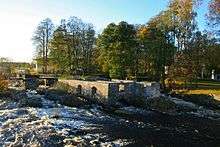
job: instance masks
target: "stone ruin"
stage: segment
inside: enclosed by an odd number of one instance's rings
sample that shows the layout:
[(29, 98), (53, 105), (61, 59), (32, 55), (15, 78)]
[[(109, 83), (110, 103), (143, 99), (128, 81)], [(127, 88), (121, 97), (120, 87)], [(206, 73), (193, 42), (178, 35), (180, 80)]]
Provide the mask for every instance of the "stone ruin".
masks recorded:
[(159, 97), (160, 95), (160, 84), (155, 82), (139, 82), (124, 80), (101, 81), (92, 81), (72, 80), (59, 80), (59, 82), (69, 85), (74, 93), (76, 94), (85, 96), (94, 99), (96, 99), (104, 103), (109, 102), (125, 97), (125, 98), (134, 97), (142, 97), (146, 98), (153, 97)]
[(50, 76), (42, 75), (34, 75), (24, 74), (24, 75), (16, 77), (10, 77), (10, 85), (13, 87), (23, 87), (28, 90), (36, 90), (41, 84), (41, 86), (45, 86), (46, 88), (46, 86), (50, 87), (54, 85), (58, 80), (58, 79), (59, 78)]

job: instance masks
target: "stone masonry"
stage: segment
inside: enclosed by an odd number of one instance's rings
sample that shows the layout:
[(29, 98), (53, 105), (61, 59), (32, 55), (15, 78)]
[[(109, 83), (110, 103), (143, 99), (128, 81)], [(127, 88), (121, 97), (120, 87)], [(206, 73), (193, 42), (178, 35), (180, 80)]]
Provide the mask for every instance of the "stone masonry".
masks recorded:
[(67, 84), (72, 88), (73, 92), (74, 93), (98, 100), (105, 103), (111, 102), (123, 97), (129, 98), (130, 97), (142, 97), (146, 98), (151, 97), (156, 97), (160, 96), (160, 87), (159, 83), (149, 82), (137, 82), (124, 80), (100, 81), (92, 81), (72, 80), (59, 80), (59, 82), (66, 84)]

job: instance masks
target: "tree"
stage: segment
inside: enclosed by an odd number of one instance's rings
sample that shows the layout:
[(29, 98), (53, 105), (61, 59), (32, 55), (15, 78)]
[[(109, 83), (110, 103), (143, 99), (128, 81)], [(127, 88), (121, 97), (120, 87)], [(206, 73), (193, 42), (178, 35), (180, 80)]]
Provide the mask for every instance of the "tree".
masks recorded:
[[(161, 12), (156, 16), (151, 19), (144, 28), (140, 30), (139, 34), (141, 34), (143, 43), (146, 49), (145, 48), (147, 62), (149, 62), (148, 68), (150, 69), (153, 74), (153, 77), (157, 77), (156, 81), (161, 80), (163, 87), (165, 87), (165, 73), (164, 75), (165, 66), (178, 68), (180, 65), (182, 69), (186, 69), (185, 63), (192, 63), (190, 56), (186, 56), (186, 52), (190, 50), (192, 41), (191, 41), (197, 27), (195, 19), (196, 15), (194, 9), (197, 4), (198, 0), (171, 0), (167, 10)], [(189, 73), (192, 69), (189, 65), (185, 73)], [(190, 61), (190, 62), (186, 62), (186, 60)], [(183, 62), (180, 61), (183, 60)]]
[(110, 77), (113, 78), (125, 79), (127, 77), (131, 75), (134, 75), (135, 62), (136, 48), (137, 44), (136, 39), (136, 31), (134, 26), (129, 24), (126, 22), (121, 22), (117, 25), (113, 23), (112, 23), (107, 26), (102, 33), (98, 38), (97, 42), (97, 46), (99, 54), (98, 60), (99, 64), (104, 72), (109, 73)]
[(185, 81), (185, 85), (188, 81), (190, 84), (192, 80), (196, 80), (199, 78), (210, 78), (211, 76), (211, 72), (214, 68), (217, 71), (219, 71), (220, 66), (219, 53), (220, 55), (219, 49), (220, 47), (215, 38), (210, 38), (207, 34), (203, 34), (199, 31), (195, 32), (197, 33), (193, 33), (193, 35), (189, 43), (190, 43), (189, 48), (177, 53), (175, 56), (175, 60), (171, 66), (170, 65), (168, 78), (172, 79), (173, 81), (178, 80)]
[(11, 65), (12, 61), (12, 60), (6, 57), (0, 57), (0, 77), (2, 73), (3, 74), (7, 76), (11, 75), (12, 71), (12, 63)]
[(61, 25), (54, 31), (53, 36), (50, 42), (50, 47), (51, 49), (50, 56), (52, 64), (56, 66), (56, 72), (58, 72), (62, 74), (70, 72), (69, 67), (70, 63), (68, 61), (68, 54), (69, 42), (68, 37), (66, 35), (67, 33), (64, 25)]
[(209, 11), (207, 15), (209, 22), (208, 20), (208, 25), (213, 29), (214, 27), (214, 33), (219, 36), (220, 34), (220, 0), (211, 0), (209, 4)]
[(205, 53), (206, 64), (205, 65), (209, 72), (209, 77), (211, 77), (211, 72), (213, 69), (218, 72), (220, 72), (220, 57), (219, 59), (220, 51), (220, 45), (217, 39), (213, 38), (214, 39), (210, 39), (207, 45), (207, 51)]
[(92, 24), (85, 23), (80, 19), (76, 17), (70, 17), (67, 21), (62, 19), (61, 23), (54, 33), (50, 45), (52, 49), (50, 54), (52, 59), (55, 61), (59, 68), (63, 72), (73, 74), (79, 74), (79, 70), (83, 74), (91, 72), (92, 66), (92, 54), (95, 41), (95, 32)]
[(167, 11), (165, 11), (164, 16), (168, 18), (167, 21), (168, 19), (167, 23), (164, 23), (171, 29), (173, 33), (173, 38), (175, 39), (175, 43), (177, 47), (178, 51), (180, 51), (188, 48), (189, 43), (190, 39), (191, 38), (194, 31), (196, 30), (197, 26), (195, 19), (196, 15), (197, 15), (195, 11), (194, 12), (194, 8), (197, 4), (198, 0), (171, 0)]
[(48, 60), (49, 50), (49, 42), (52, 36), (53, 32), (54, 26), (51, 20), (52, 19), (46, 18), (38, 24), (36, 31), (35, 31), (32, 39), (34, 44), (36, 47), (36, 54), (38, 61), (41, 61), (43, 65), (43, 73), (47, 73)]
[(162, 83), (162, 85), (165, 89), (165, 66), (169, 66), (172, 62), (174, 54), (176, 49), (173, 44), (168, 41), (165, 33), (157, 28), (154, 23), (149, 22), (147, 26), (141, 28), (139, 31), (138, 35), (142, 43), (143, 49), (144, 47), (143, 54), (145, 54), (145, 62), (148, 62), (149, 64), (148, 69), (149, 67), (150, 72), (147, 74), (151, 73), (149, 74), (153, 75), (153, 79), (157, 81), (161, 81)]
[(0, 57), (0, 63), (8, 62), (12, 62), (11, 61), (9, 58), (5, 57)]

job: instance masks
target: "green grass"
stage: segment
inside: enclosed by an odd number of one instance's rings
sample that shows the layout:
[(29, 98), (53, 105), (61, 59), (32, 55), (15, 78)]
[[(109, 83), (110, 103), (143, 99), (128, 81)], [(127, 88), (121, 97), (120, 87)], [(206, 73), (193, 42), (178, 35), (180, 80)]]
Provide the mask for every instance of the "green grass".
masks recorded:
[[(192, 82), (192, 85), (190, 89), (188, 90), (173, 90), (176, 91), (177, 93), (188, 94), (201, 94), (214, 95), (216, 99), (220, 100), (220, 81), (206, 80), (198, 80), (197, 82), (195, 81)], [(178, 84), (180, 84), (183, 82), (178, 82)]]

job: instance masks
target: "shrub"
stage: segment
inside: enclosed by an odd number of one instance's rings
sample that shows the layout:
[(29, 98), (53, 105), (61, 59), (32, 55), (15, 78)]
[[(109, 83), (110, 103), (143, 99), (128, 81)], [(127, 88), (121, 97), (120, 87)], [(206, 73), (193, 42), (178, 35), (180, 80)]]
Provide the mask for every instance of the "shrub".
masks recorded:
[(8, 88), (8, 81), (7, 81), (5, 76), (1, 73), (0, 74), (0, 92), (3, 92), (7, 90)]

